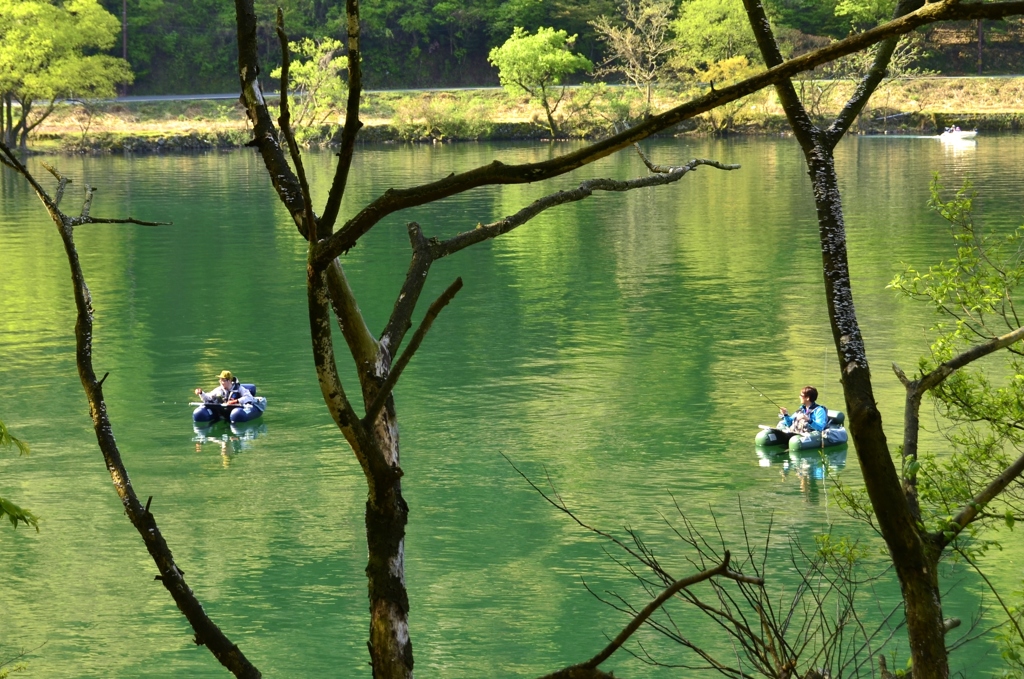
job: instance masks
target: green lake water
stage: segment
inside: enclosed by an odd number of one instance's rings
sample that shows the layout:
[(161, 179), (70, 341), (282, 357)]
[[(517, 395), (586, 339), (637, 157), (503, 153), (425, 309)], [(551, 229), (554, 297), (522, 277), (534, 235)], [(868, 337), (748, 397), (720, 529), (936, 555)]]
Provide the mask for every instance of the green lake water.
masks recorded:
[[(551, 483), (583, 520), (611, 532), (637, 528), (678, 577), (693, 570), (665, 518), (679, 526), (675, 503), (711, 536), (713, 509), (728, 547), (742, 551), (741, 503), (749, 534), (762, 540), (772, 520), (773, 583), (789, 584), (789, 539), (807, 540), (828, 527), (881, 544), (841, 512), (813, 460), (759, 459), (752, 442), (758, 423), (771, 423), (776, 409), (744, 383), (793, 408), (803, 384), (818, 385), (824, 405), (843, 408), (822, 293), (816, 226), (805, 165), (793, 139), (662, 140), (647, 145), (654, 161), (668, 165), (701, 156), (744, 166), (734, 173), (703, 168), (672, 186), (593, 198), (546, 212), (519, 230), (435, 264), (424, 301), (462, 275), (466, 286), (439, 319), (397, 388), (405, 493), (411, 507), (405, 559), (417, 675), (425, 677), (533, 677), (592, 656), (626, 619), (590, 595), (582, 583), (644, 604), (645, 594), (606, 552), (610, 547), (540, 499), (502, 455), (537, 482)], [(240, 152), (189, 156), (58, 158), (58, 167), (75, 180), (65, 199), (68, 210), (85, 182), (98, 187), (92, 214), (172, 221), (173, 227), (93, 226), (79, 228), (77, 242), (96, 307), (95, 358), (122, 453), (139, 496), (153, 496), (152, 510), (192, 587), (217, 622), (267, 677), (368, 677), (363, 475), (321, 402), (309, 349), (304, 282), (305, 246), (276, 199), (258, 157)], [(74, 365), (74, 309), (66, 261), (56, 231), (23, 180), (0, 173), (0, 419), (32, 446), (32, 456), (0, 455), (0, 493), (40, 515), (40, 531), (0, 526), (0, 658), (29, 649), (27, 677), (227, 677), (205, 648), (196, 647), (110, 485)], [(903, 260), (922, 267), (949, 255), (946, 227), (925, 207), (933, 171), (951, 188), (970, 176), (980, 189), (979, 218), (1001, 230), (1021, 224), (1024, 138), (1007, 135), (953, 148), (928, 138), (852, 138), (837, 148), (856, 300), (891, 445), (899, 442), (903, 392), (887, 366), (894, 361), (910, 371), (928, 345), (929, 310), (897, 300), (884, 288)], [(418, 220), (428, 235), (449, 235), (512, 213), (546, 192), (574, 186), (582, 177), (631, 177), (645, 171), (635, 154), (624, 153), (540, 185), (485, 188), (389, 218), (343, 259), (370, 327), (383, 328), (409, 261), (405, 223)], [(507, 163), (545, 159), (573, 145), (454, 145), (361, 147), (344, 207), (348, 215), (390, 187), (408, 186), (499, 159)], [(222, 368), (256, 384), (270, 405), (258, 427), (199, 436), (189, 420), (194, 387), (212, 388)], [(1024, 574), (1024, 546), (1014, 532), (990, 563), (993, 580), (1009, 592)], [(945, 607), (966, 620), (989, 599), (977, 576), (959, 571)], [(954, 668), (989, 677), (999, 661), (993, 644), (981, 640), (954, 656)], [(307, 155), (312, 185), (322, 204), (332, 175), (332, 154)], [(622, 652), (604, 666), (625, 677), (682, 676), (649, 668)], [(680, 624), (728, 656), (728, 646), (702, 618), (682, 615)], [(830, 460), (856, 486), (860, 475), (853, 449)], [(666, 662), (680, 662), (677, 648), (642, 635)], [(890, 606), (898, 590), (884, 581), (872, 597)], [(943, 450), (934, 432), (927, 446)]]

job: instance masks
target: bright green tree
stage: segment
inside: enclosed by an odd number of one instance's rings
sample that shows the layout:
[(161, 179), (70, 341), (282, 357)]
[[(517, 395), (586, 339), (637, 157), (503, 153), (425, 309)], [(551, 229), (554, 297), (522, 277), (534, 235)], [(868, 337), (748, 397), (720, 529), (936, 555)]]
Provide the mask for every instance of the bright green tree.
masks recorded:
[(849, 21), (850, 29), (856, 31), (873, 27), (889, 19), (892, 15), (896, 4), (895, 0), (840, 0), (836, 5), (834, 11), (836, 17), (842, 17)]
[[(292, 61), (289, 66), (289, 77), (288, 90), (295, 95), (296, 110), (291, 122), (296, 128), (321, 126), (332, 117), (338, 116), (344, 109), (347, 93), (347, 82), (342, 78), (348, 67), (348, 57), (342, 53), (342, 41), (329, 38), (318, 40), (307, 38), (289, 44), (290, 53), (305, 58), (301, 61)], [(281, 78), (282, 69), (278, 68), (271, 72), (271, 78)]]
[[(16, 529), (20, 522), (34, 527), (38, 530), (37, 518), (30, 511), (23, 509), (0, 495), (0, 519), (6, 517)], [(29, 446), (24, 442), (12, 436), (3, 422), (0, 420), (0, 448), (7, 448), (16, 447), (23, 456), (29, 454)]]
[[(516, 27), (511, 37), (502, 45), (491, 50), (488, 60), (498, 69), (501, 84), (512, 96), (525, 94), (541, 104), (547, 117), (548, 127), (553, 137), (559, 137), (559, 130), (554, 115), (565, 96), (566, 88), (562, 83), (565, 77), (580, 71), (591, 71), (594, 65), (586, 58), (571, 51), (576, 36), (568, 36), (567, 31), (541, 27), (532, 35), (520, 27)], [(561, 86), (559, 96), (555, 100), (553, 90)]]
[(677, 52), (674, 65), (681, 70), (691, 72), (707, 69), (717, 62), (744, 55), (750, 63), (760, 63), (761, 59), (755, 39), (750, 29), (743, 5), (739, 0), (689, 0), (680, 6), (677, 19), (672, 24)]
[[(132, 82), (132, 71), (124, 60), (96, 52), (111, 48), (119, 35), (120, 25), (118, 19), (102, 8), (96, 0), (67, 0), (61, 3), (44, 0), (0, 0), (0, 96), (4, 101), (3, 137), (10, 146), (17, 142), (24, 148), (30, 132), (51, 114), (58, 100), (66, 98), (86, 98), (114, 96), (116, 84)], [(17, 123), (13, 119), (13, 105), (16, 101), (20, 106)], [(32, 113), (38, 102), (45, 102), (40, 111)]]

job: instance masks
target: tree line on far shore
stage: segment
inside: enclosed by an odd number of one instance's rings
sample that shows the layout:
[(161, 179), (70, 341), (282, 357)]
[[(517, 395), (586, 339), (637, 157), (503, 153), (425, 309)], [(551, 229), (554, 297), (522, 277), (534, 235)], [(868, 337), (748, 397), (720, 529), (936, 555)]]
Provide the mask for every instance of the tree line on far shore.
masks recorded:
[[(681, 89), (732, 82), (764, 64), (739, 0), (510, 0), (443, 0), (420, 3), (386, 0), (363, 8), (365, 50), (361, 58), (366, 87), (488, 85), (503, 84), (510, 94), (527, 96), (543, 109), (543, 120), (553, 136), (560, 135), (559, 120), (596, 101), (610, 110), (600, 116), (615, 123), (650, 113), (653, 82)], [(29, 134), (52, 114), (56, 101), (108, 97), (118, 93), (198, 93), (236, 89), (233, 17), (225, 8), (208, 0), (126, 0), (0, 0), (0, 137), (9, 145), (26, 146)], [(280, 8), (292, 39), (291, 88), (303, 97), (295, 127), (315, 127), (338, 116), (345, 96), (346, 59), (341, 6), (315, 0), (282, 0)], [(770, 0), (769, 16), (786, 56), (796, 55), (879, 24), (892, 13), (895, 0)], [(905, 73), (918, 64), (960, 71), (972, 39), (977, 43), (977, 66), (981, 70), (986, 29), (992, 64), (1004, 69), (1024, 63), (1024, 51), (1014, 36), (1024, 35), (1024, 20), (975, 21), (976, 36), (948, 24), (906, 38), (893, 66)], [(259, 58), (269, 66), (261, 77), (265, 89), (277, 90), (283, 56), (272, 19), (264, 17), (257, 24)], [(635, 84), (644, 102), (593, 91), (567, 101), (559, 84), (596, 82)], [(862, 73), (868, 64), (847, 62), (820, 68), (815, 76), (835, 80)], [(263, 2), (257, 16), (274, 17), (270, 3)], [(958, 45), (956, 54), (935, 49), (942, 42)]]
[[(621, 0), (383, 0), (362, 5), (365, 83), (368, 88), (386, 88), (495, 85), (498, 78), (486, 60), (490, 50), (502, 44), (518, 26), (531, 33), (545, 26), (577, 36), (577, 52), (597, 64), (608, 56), (607, 45), (596, 26), (602, 17), (619, 24), (624, 11)], [(235, 32), (231, 5), (209, 0), (127, 0), (127, 57), (136, 75), (136, 93), (170, 93), (228, 91), (237, 85), (233, 73)], [(806, 49), (825, 39), (837, 39), (872, 26), (891, 16), (895, 0), (771, 0), (767, 7), (783, 42), (793, 42)], [(344, 4), (315, 0), (257, 1), (260, 58), (269, 69), (281, 64), (281, 56), (273, 19), (276, 8), (281, 7), (292, 38), (345, 40)], [(696, 42), (734, 39), (752, 46), (753, 38), (744, 20), (742, 3), (737, 0), (665, 0), (672, 14), (670, 33), (689, 49)], [(955, 31), (946, 25), (935, 34), (928, 69), (970, 74), (976, 72), (976, 22), (963, 22)], [(990, 54), (985, 67), (1005, 72), (1024, 65), (1019, 46), (1020, 20), (988, 21), (982, 26)], [(122, 0), (99, 0), (104, 7), (120, 18)], [(691, 31), (702, 26), (706, 28), (691, 39)]]
[[(502, 44), (518, 26), (532, 33), (544, 26), (576, 35), (577, 52), (597, 64), (609, 57), (607, 43), (598, 27), (603, 23), (621, 26), (626, 10), (621, 0), (430, 0), (421, 2), (382, 0), (362, 7), (365, 82), (371, 88), (497, 85), (496, 73), (486, 60), (490, 50)], [(232, 91), (238, 85), (234, 74), (235, 32), (232, 5), (208, 0), (1, 0), (0, 5), (0, 34), (4, 34), (26, 7), (48, 5), (79, 14), (97, 5), (113, 17), (109, 36), (99, 41), (94, 35), (83, 48), (86, 53), (126, 58), (134, 76), (126, 91), (136, 94), (176, 94)], [(1024, 65), (1024, 53), (1019, 46), (1024, 24), (1017, 17), (999, 21), (961, 22), (927, 30), (924, 66), (947, 73), (975, 73), (981, 65), (988, 72), (1012, 72)], [(802, 51), (869, 27), (891, 15), (895, 0), (770, 0), (768, 12), (782, 42)], [(749, 28), (743, 23), (742, 6), (738, 0), (663, 0), (672, 18), (667, 30), (681, 51), (716, 43), (745, 43), (751, 56), (757, 56)], [(292, 39), (344, 40), (344, 6), (319, 0), (258, 1), (260, 57), (269, 71), (282, 62), (274, 25), (274, 10), (280, 5)], [(11, 40), (0, 41), (0, 53), (8, 50)], [(979, 36), (985, 50), (977, 47)]]

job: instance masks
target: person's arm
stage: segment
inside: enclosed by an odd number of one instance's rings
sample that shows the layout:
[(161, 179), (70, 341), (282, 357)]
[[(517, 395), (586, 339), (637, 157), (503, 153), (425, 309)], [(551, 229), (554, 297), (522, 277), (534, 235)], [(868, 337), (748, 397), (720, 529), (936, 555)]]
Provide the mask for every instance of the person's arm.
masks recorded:
[(237, 396), (236, 401), (243, 406), (254, 402), (254, 398), (250, 392), (242, 384), (238, 384), (235, 389)]
[(791, 426), (794, 420), (793, 416), (789, 415), (787, 409), (783, 408), (780, 408), (780, 423), (787, 427)]
[(817, 406), (810, 414), (810, 426), (815, 430), (820, 432), (826, 428), (827, 422), (827, 410), (822, 406)]

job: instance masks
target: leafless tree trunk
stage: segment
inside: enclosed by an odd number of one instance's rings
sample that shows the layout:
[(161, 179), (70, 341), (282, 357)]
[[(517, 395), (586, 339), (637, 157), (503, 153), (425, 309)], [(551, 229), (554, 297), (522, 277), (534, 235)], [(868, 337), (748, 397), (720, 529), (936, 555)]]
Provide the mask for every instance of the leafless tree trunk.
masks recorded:
[(978, 18), (976, 27), (977, 39), (977, 74), (980, 76), (983, 72), (983, 40), (984, 36), (983, 29), (983, 20)]

